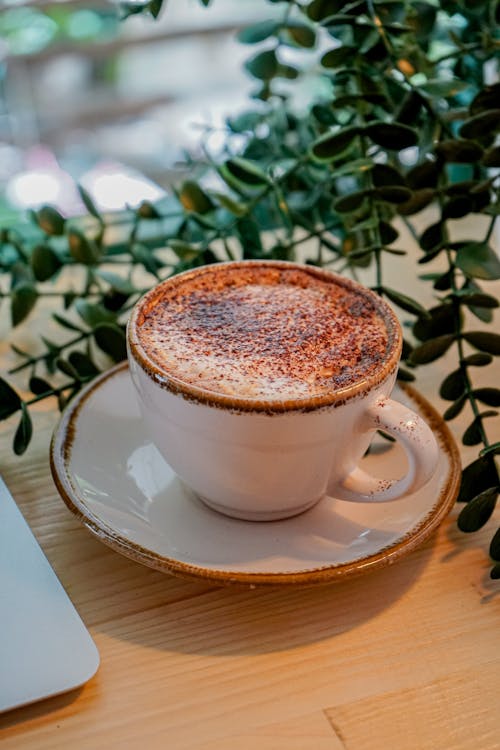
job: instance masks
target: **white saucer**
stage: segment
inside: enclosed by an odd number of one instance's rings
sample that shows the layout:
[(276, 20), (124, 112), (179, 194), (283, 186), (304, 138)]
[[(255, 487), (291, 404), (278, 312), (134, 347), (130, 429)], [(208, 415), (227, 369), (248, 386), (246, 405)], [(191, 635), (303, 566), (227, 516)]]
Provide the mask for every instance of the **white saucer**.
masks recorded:
[[(101, 376), (75, 398), (66, 409), (54, 434), (51, 449), (51, 466), (54, 479), (65, 503), (90, 531), (115, 550), (141, 563), (162, 571), (224, 584), (235, 583), (250, 585), (310, 584), (345, 579), (392, 563), (420, 545), (443, 521), (456, 499), (460, 474), (458, 451), (445, 424), (436, 412), (414, 389), (397, 387), (393, 396), (421, 414), (434, 429), (441, 448), (438, 468), (433, 478), (423, 490), (391, 503), (372, 505), (344, 502), (328, 496), (302, 515), (281, 521), (255, 522), (231, 519), (210, 509), (182, 484), (148, 438), (141, 420), (127, 366), (124, 362)], [(379, 440), (363, 462), (367, 469), (382, 477), (400, 476), (405, 459), (399, 446)]]

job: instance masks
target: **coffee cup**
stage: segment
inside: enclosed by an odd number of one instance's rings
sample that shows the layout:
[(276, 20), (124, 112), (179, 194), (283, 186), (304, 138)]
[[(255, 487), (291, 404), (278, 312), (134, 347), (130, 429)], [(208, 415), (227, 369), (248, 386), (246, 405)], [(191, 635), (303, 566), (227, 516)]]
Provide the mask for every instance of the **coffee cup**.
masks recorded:
[[(378, 295), (354, 282), (323, 269), (287, 262), (258, 260), (211, 264), (170, 277), (145, 294), (132, 311), (127, 330), (129, 367), (149, 436), (180, 479), (211, 508), (236, 518), (263, 521), (286, 518), (307, 510), (326, 494), (354, 502), (382, 502), (395, 500), (420, 489), (434, 473), (439, 451), (432, 431), (417, 414), (389, 397), (394, 386), (402, 344), (401, 328), (393, 311)], [(370, 476), (359, 465), (377, 429), (390, 434), (403, 445), (408, 465), (404, 475), (390, 480)]]

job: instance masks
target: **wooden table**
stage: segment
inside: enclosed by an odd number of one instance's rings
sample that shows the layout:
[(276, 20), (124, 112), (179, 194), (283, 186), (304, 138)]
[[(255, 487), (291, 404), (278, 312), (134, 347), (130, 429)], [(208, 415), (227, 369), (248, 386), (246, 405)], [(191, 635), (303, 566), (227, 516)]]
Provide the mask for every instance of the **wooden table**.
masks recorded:
[[(481, 532), (465, 536), (455, 526), (456, 508), (434, 537), (396, 565), (350, 581), (312, 588), (239, 590), (186, 581), (148, 569), (113, 552), (83, 529), (59, 499), (49, 472), (48, 442), (57, 417), (54, 409), (46, 407), (37, 415), (35, 440), (27, 455), (18, 460), (11, 452), (12, 427), (0, 424), (0, 471), (63, 584), (91, 632), (102, 657), (98, 675), (77, 691), (0, 716), (0, 750), (88, 750), (111, 749), (233, 750), (497, 750), (500, 746), (500, 584), (489, 579), (488, 545), (499, 519), (497, 514)], [(436, 386), (452, 365), (422, 368), (417, 387), (442, 410)], [(4, 343), (0, 369), (5, 372), (12, 356)], [(462, 433), (465, 420), (450, 424), (457, 437)], [(465, 461), (475, 457), (475, 449), (461, 449)]]

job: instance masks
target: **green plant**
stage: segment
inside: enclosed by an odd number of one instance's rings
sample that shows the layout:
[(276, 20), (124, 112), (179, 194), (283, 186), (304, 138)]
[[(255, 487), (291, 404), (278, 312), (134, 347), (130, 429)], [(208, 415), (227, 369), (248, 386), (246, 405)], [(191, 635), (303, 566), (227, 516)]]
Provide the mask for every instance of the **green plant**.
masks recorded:
[[(462, 438), (465, 445), (478, 445), (478, 457), (463, 470), (458, 525), (465, 533), (481, 528), (493, 514), (500, 487), (496, 457), (500, 444), (490, 444), (486, 424), (500, 404), (498, 387), (474, 387), (474, 368), (490, 365), (500, 353), (500, 334), (470, 325), (471, 316), (489, 325), (499, 301), (484, 288), (484, 282), (500, 278), (500, 262), (490, 244), (499, 210), (500, 148), (495, 137), (500, 127), (500, 84), (484, 82), (489, 63), (498, 61), (500, 3), (475, 0), (451, 2), (380, 0), (270, 0), (270, 18), (240, 31), (239, 40), (253, 48), (245, 67), (257, 86), (248, 110), (227, 120), (225, 152), (216, 158), (204, 147), (204, 160), (191, 163), (192, 175), (169, 199), (117, 215), (101, 216), (84, 190), (80, 191), (89, 216), (66, 220), (49, 205), (31, 215), (31, 219), (3, 229), (0, 239), (0, 267), (14, 327), (26, 318), (43, 295), (59, 295), (62, 309), (52, 317), (68, 336), (57, 341), (43, 339), (43, 351), (37, 354), (16, 349), (21, 362), (12, 372), (27, 370), (31, 397), (23, 399), (5, 379), (0, 380), (0, 420), (19, 415), (13, 449), (22, 454), (31, 438), (30, 407), (42, 399), (57, 396), (60, 406), (99, 371), (97, 350), (117, 361), (125, 357), (124, 322), (141, 289), (136, 280), (146, 272), (152, 281), (197, 265), (235, 257), (292, 259), (305, 252), (305, 261), (355, 275), (360, 268), (373, 268), (373, 288), (412, 318), (412, 339), (406, 341), (401, 379), (413, 380), (415, 368), (432, 362), (453, 350), (457, 364), (441, 385), (440, 395), (451, 403), (443, 416), (449, 421), (468, 408), (472, 419)], [(403, 289), (389, 288), (383, 274), (392, 256), (407, 254), (397, 244), (401, 222), (412, 229), (421, 251), (416, 270), (435, 290), (437, 303), (427, 311)], [(473, 213), (482, 215), (485, 225), (482, 238), (451, 238), (454, 222)], [(160, 13), (162, 0), (126, 4), (125, 13)], [(293, 94), (304, 77), (313, 93), (306, 109), (297, 108)], [(500, 534), (498, 530), (491, 541), (492, 578), (500, 578)], [(416, 233), (413, 218), (432, 205), (434, 214), (424, 231)], [(206, 175), (217, 176), (220, 188), (207, 188)], [(80, 287), (66, 270), (80, 271)], [(64, 375), (53, 384), (53, 373)]]

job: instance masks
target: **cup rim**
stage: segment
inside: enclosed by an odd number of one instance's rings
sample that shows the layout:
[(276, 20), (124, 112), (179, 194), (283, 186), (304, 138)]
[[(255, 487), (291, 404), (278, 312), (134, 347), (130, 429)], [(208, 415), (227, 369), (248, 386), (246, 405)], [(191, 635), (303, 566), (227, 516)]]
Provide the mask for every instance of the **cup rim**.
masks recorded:
[[(351, 399), (368, 393), (387, 379), (397, 370), (402, 350), (402, 332), (398, 318), (387, 302), (370, 289), (350, 279), (323, 268), (287, 261), (257, 259), (253, 260), (229, 261), (200, 266), (169, 277), (146, 292), (136, 303), (131, 313), (127, 326), (127, 345), (129, 359), (133, 359), (150, 380), (163, 389), (191, 401), (226, 409), (251, 412), (281, 413), (292, 411), (308, 411), (327, 406), (339, 406)], [(375, 372), (344, 387), (314, 396), (301, 396), (285, 399), (272, 399), (245, 397), (219, 393), (184, 381), (180, 378), (169, 373), (151, 358), (141, 343), (138, 333), (138, 318), (141, 312), (158, 293), (164, 287), (178, 284), (191, 276), (213, 272), (217, 266), (246, 267), (251, 265), (281, 268), (296, 268), (314, 277), (332, 281), (371, 300), (386, 324), (388, 336), (388, 348), (384, 358)]]

